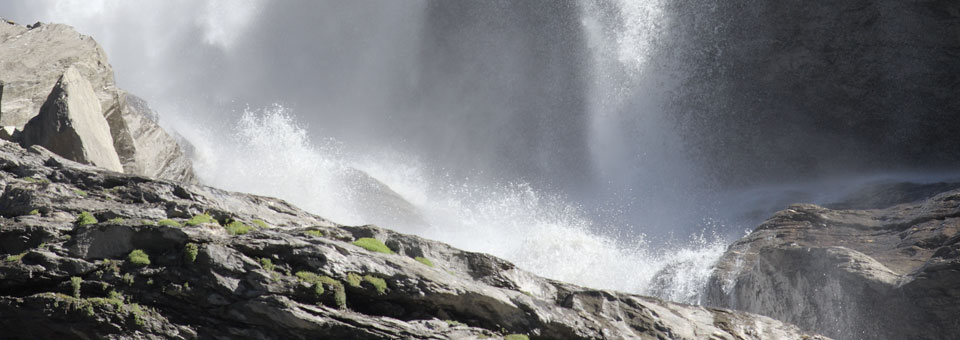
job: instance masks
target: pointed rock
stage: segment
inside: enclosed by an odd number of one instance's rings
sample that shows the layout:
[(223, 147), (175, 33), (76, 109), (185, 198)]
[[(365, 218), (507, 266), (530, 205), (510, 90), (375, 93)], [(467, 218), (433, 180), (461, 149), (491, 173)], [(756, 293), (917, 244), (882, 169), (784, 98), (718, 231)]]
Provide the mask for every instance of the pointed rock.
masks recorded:
[(123, 172), (110, 132), (110, 128), (102, 114), (100, 103), (89, 82), (75, 69), (71, 67), (61, 77), (42, 106), (39, 114), (28, 122), (24, 128), (22, 142), (24, 146), (40, 145), (65, 158), (82, 163), (91, 164), (114, 171)]
[[(127, 134), (129, 141), (119, 144), (130, 145), (126, 148), (133, 151), (128, 154), (119, 148), (118, 149), (125, 172), (153, 177), (186, 182), (196, 182), (196, 178), (193, 172), (191, 162), (181, 149), (181, 143), (186, 144), (186, 140), (180, 143), (172, 136), (161, 128), (157, 122), (158, 116), (143, 99), (123, 91), (119, 91), (120, 112), (122, 116), (123, 124), (128, 130)], [(115, 132), (114, 139), (119, 136)]]

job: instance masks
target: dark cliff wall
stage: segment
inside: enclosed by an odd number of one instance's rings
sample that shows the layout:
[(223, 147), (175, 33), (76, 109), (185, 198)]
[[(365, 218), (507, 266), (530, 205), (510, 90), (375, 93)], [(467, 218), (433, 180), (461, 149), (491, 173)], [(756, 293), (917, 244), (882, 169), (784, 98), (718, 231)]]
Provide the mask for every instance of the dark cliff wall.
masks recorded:
[(960, 95), (960, 3), (952, 1), (845, 1), (841, 2), (807, 1), (720, 1), (715, 3), (672, 2), (667, 5), (671, 20), (668, 31), (673, 45), (658, 57), (672, 59), (685, 76), (683, 84), (674, 91), (669, 110), (689, 146), (726, 183), (747, 183), (758, 180), (777, 180), (842, 171), (889, 170), (960, 165), (960, 140), (952, 133), (960, 127)]

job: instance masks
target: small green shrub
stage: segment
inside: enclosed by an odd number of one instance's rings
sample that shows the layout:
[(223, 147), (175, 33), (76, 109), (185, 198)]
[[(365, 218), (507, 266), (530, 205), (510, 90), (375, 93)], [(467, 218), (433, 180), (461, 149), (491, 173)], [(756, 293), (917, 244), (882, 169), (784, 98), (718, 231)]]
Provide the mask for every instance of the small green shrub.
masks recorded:
[(113, 218), (106, 221), (106, 223), (115, 224), (121, 224), (125, 221), (123, 218), (117, 217), (115, 218)]
[(307, 230), (305, 233), (309, 235), (319, 237), (323, 237), (323, 233), (321, 231), (317, 230)]
[(184, 223), (188, 226), (196, 226), (201, 224), (210, 223), (217, 223), (215, 219), (213, 219), (210, 215), (206, 213), (201, 213), (203, 214), (196, 215), (191, 218)]
[(327, 290), (325, 288), (333, 290), (334, 301), (338, 308), (345, 308), (346, 304), (346, 293), (343, 284), (339, 281), (328, 276), (321, 276), (311, 272), (304, 271), (300, 271), (294, 274), (301, 280), (311, 284), (311, 287), (318, 298)]
[(267, 224), (263, 221), (259, 219), (255, 219), (250, 222), (253, 224), (257, 227), (262, 228), (270, 228), (268, 224)]
[(135, 249), (128, 254), (128, 261), (134, 265), (139, 266), (146, 266), (151, 264), (150, 260), (148, 255), (144, 251), (139, 249)]
[(434, 267), (434, 265), (431, 260), (428, 259), (424, 257), (415, 257), (415, 260), (421, 263), (430, 267)]
[(385, 294), (387, 289), (387, 285), (384, 279), (380, 278), (370, 275), (364, 275), (364, 281), (369, 283), (376, 289), (377, 293), (381, 295)]
[(527, 335), (517, 334), (509, 334), (511, 335), (506, 335), (504, 338), (504, 340), (529, 340), (529, 338)]
[(361, 282), (363, 279), (360, 275), (350, 272), (352, 273), (348, 273), (347, 279), (346, 282), (352, 287), (360, 288), (361, 286)]
[(5, 261), (8, 262), (17, 262), (21, 261), (22, 257), (27, 253), (25, 252), (23, 253), (22, 253), (14, 255), (10, 255), (5, 258)]
[(374, 238), (361, 238), (352, 243), (355, 245), (361, 247), (369, 251), (382, 253), (389, 254), (394, 254), (394, 252), (382, 242)]
[(80, 226), (94, 224), (98, 223), (97, 219), (90, 213), (86, 211), (82, 211), (77, 217), (75, 221), (75, 225)]
[(334, 279), (327, 276), (321, 276), (319, 281), (329, 288), (333, 290), (333, 295), (335, 303), (338, 308), (346, 308), (346, 294), (345, 289), (342, 283)]
[(248, 233), (252, 228), (238, 221), (233, 221), (224, 227), (232, 235), (242, 235)]
[(163, 219), (156, 222), (156, 224), (160, 226), (177, 227), (181, 227), (180, 223), (174, 220), (170, 219)]
[(73, 189), (73, 192), (79, 196), (84, 198), (88, 196), (88, 192), (87, 192), (83, 190), (77, 189)]
[(121, 278), (123, 282), (129, 286), (133, 286), (135, 282), (135, 280), (134, 276), (130, 273), (125, 273)]
[(83, 281), (81, 277), (74, 276), (70, 278), (72, 290), (73, 292), (73, 297), (79, 299), (81, 294), (81, 285)]
[(191, 263), (196, 261), (199, 249), (197, 244), (193, 243), (187, 243), (184, 247), (184, 257)]
[(29, 212), (28, 211), (28, 215), (39, 215), (40, 213), (38, 209), (34, 209)]
[(268, 271), (274, 271), (275, 267), (275, 265), (273, 264), (271, 259), (267, 258), (261, 258), (260, 257), (259, 262), (264, 269)]

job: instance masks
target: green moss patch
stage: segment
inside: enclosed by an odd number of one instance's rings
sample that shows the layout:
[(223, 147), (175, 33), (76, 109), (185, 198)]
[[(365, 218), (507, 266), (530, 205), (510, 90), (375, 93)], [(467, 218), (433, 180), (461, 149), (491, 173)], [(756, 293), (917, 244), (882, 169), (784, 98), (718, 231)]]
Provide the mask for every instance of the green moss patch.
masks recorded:
[(83, 281), (81, 277), (74, 276), (70, 278), (73, 295), (73, 297), (79, 299), (81, 294), (81, 286)]
[(123, 218), (117, 217), (118, 218), (113, 218), (106, 221), (106, 223), (115, 224), (120, 224), (124, 223), (125, 220)]
[(78, 189), (73, 189), (73, 192), (77, 195), (84, 198), (88, 196), (88, 192)]
[(321, 231), (317, 230), (309, 230), (305, 231), (306, 234), (317, 237), (323, 237), (323, 233)]
[(253, 228), (246, 225), (241, 222), (237, 221), (233, 221), (224, 227), (231, 235), (242, 235), (247, 233)]
[(176, 227), (181, 227), (180, 223), (174, 220), (170, 219), (163, 219), (158, 221), (157, 220), (156, 224), (161, 226)]
[(363, 278), (365, 282), (369, 283), (376, 289), (377, 293), (381, 295), (385, 294), (387, 289), (387, 285), (384, 279), (380, 278), (370, 275), (365, 275)]
[(198, 254), (199, 248), (197, 244), (193, 243), (187, 243), (184, 247), (184, 257), (191, 263), (196, 261)]
[(275, 267), (275, 265), (273, 264), (271, 259), (267, 258), (260, 258), (259, 261), (260, 264), (265, 270), (270, 271), (274, 271)]
[(261, 228), (270, 228), (270, 226), (266, 223), (263, 221), (259, 219), (255, 219), (250, 222), (255, 226)]
[(374, 238), (360, 238), (353, 242), (354, 245), (361, 247), (369, 251), (382, 253), (389, 254), (394, 254), (394, 252), (382, 242)]
[(434, 265), (430, 259), (423, 257), (415, 257), (415, 260), (421, 263), (430, 267), (434, 267)]
[(184, 223), (188, 226), (196, 226), (201, 224), (210, 223), (218, 223), (213, 217), (206, 213), (202, 213), (194, 216)]
[(517, 334), (509, 334), (511, 335), (506, 335), (504, 338), (504, 340), (529, 340), (529, 338), (527, 335)]
[(294, 274), (301, 280), (311, 284), (311, 288), (317, 296), (319, 298), (325, 293), (327, 289), (331, 290), (333, 295), (335, 305), (339, 308), (346, 308), (346, 293), (343, 284), (339, 281), (328, 276), (322, 276), (312, 272), (300, 271)]
[(26, 252), (14, 255), (10, 255), (5, 258), (5, 261), (8, 262), (19, 262), (26, 253), (24, 253)]
[(128, 254), (127, 259), (131, 264), (138, 266), (145, 266), (150, 265), (151, 262), (148, 255), (142, 250), (138, 249), (132, 251)]
[(28, 215), (39, 215), (40, 213), (41, 212), (37, 209), (34, 209), (29, 212), (28, 211)]
[(352, 287), (360, 288), (361, 287), (361, 283), (363, 279), (359, 274), (353, 273), (348, 273), (347, 279), (346, 282)]
[(79, 214), (75, 220), (74, 224), (78, 226), (80, 226), (94, 224), (98, 223), (98, 220), (90, 213), (86, 211), (84, 211)]

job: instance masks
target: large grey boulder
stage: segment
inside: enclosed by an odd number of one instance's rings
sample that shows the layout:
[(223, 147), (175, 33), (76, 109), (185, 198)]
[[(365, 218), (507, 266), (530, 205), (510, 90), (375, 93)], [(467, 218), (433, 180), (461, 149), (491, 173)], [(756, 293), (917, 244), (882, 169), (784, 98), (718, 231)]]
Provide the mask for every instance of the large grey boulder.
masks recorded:
[[(36, 146), (26, 151), (15, 144), (0, 142), (0, 260), (0, 314), (0, 328), (6, 338), (260, 339), (461, 339), (500, 338), (509, 333), (527, 334), (536, 339), (824, 339), (801, 332), (795, 327), (763, 316), (671, 303), (643, 296), (585, 288), (538, 277), (494, 256), (460, 250), (442, 243), (371, 226), (341, 226), (273, 198), (228, 192), (208, 187), (113, 172), (72, 162)], [(382, 240), (392, 253), (373, 252), (353, 243), (362, 238)], [(149, 255), (149, 264), (135, 264), (128, 255), (138, 249)], [(76, 216), (87, 211), (98, 221), (77, 221)], [(205, 212), (211, 219), (190, 219)], [(238, 223), (256, 227), (245, 230)]]
[(75, 68), (70, 67), (63, 74), (55, 85), (41, 108), (40, 113), (27, 123), (22, 134), (22, 143), (27, 146), (32, 145), (40, 145), (57, 154), (74, 161), (99, 166), (112, 171), (124, 172), (115, 149), (109, 126), (101, 113), (100, 103), (89, 82)]
[(181, 148), (181, 144), (187, 142), (183, 140), (179, 142), (158, 125), (159, 115), (151, 109), (145, 100), (120, 90), (121, 116), (131, 138), (132, 153), (120, 151), (121, 161), (126, 172), (159, 178), (190, 182), (197, 181), (192, 169), (192, 165)]
[[(30, 26), (23, 26), (0, 19), (0, 83), (4, 83), (4, 95), (0, 97), (0, 126), (11, 127), (7, 133), (0, 132), (0, 136), (7, 140), (17, 139), (13, 127), (22, 127), (39, 112), (54, 85), (67, 68), (73, 68), (88, 81), (99, 104), (100, 114), (106, 119), (115, 149), (125, 172), (180, 181), (195, 181), (190, 161), (175, 146), (178, 142), (154, 124), (136, 115), (149, 113), (135, 105), (130, 105), (126, 93), (117, 88), (112, 69), (103, 50), (92, 38), (80, 34), (67, 25), (38, 23)], [(128, 124), (135, 125), (132, 129)]]
[[(731, 245), (719, 261), (708, 286), (707, 299), (709, 305), (761, 314), (839, 339), (954, 339), (960, 332), (960, 234), (960, 190), (952, 190), (922, 200), (880, 209), (864, 210), (833, 210), (814, 205), (798, 204), (776, 214), (747, 236)], [(956, 187), (948, 183), (932, 186), (902, 185), (887, 186), (885, 190), (902, 189), (903, 193), (885, 195), (899, 199), (924, 196), (918, 190), (927, 187)]]

